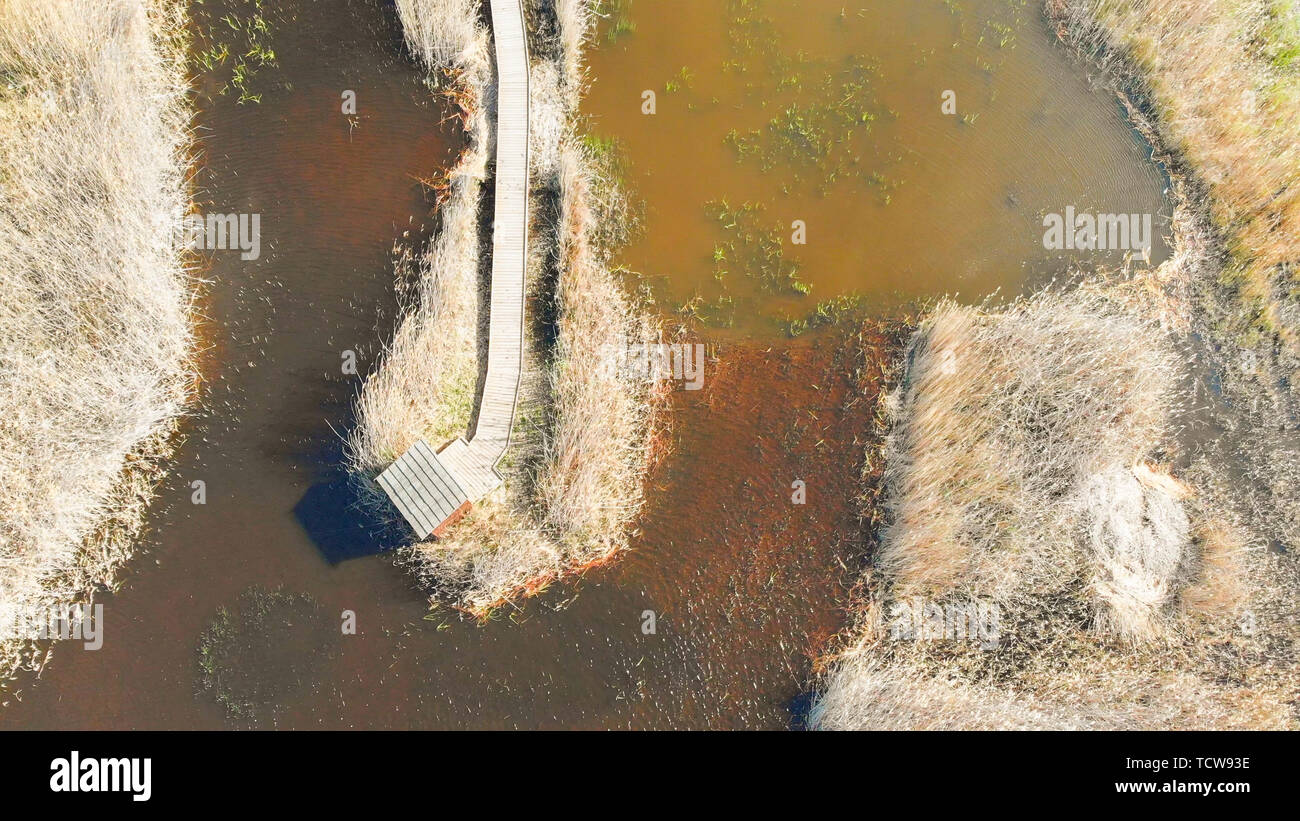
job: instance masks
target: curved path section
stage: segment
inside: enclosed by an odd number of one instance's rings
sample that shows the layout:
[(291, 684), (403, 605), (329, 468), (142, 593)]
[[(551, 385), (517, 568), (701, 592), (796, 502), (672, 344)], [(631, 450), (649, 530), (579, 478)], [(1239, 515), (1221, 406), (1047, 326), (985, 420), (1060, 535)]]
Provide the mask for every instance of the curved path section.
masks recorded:
[(487, 366), (475, 428), (469, 440), (457, 439), (437, 453), (420, 441), (377, 478), (381, 486), (421, 538), (440, 534), (441, 529), (471, 504), (502, 483), (496, 468), (509, 447), (522, 369), (528, 216), (529, 64), (522, 0), (490, 0), (497, 75), (497, 104), (495, 154), (495, 195)]

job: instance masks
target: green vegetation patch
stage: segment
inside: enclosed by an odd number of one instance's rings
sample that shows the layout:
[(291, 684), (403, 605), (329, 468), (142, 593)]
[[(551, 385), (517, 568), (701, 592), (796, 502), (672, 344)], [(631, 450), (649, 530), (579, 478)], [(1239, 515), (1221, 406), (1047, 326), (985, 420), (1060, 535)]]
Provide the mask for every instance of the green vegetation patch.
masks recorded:
[(722, 231), (722, 237), (713, 250), (714, 278), (724, 285), (729, 277), (741, 276), (756, 281), (764, 291), (773, 294), (807, 294), (811, 287), (798, 278), (799, 263), (785, 256), (783, 244), (783, 229), (779, 226), (768, 226), (763, 218), (764, 206), (756, 202), (746, 202), (734, 208), (724, 199), (706, 203), (706, 212)]
[(873, 185), (885, 183), (884, 175), (863, 160), (873, 123), (887, 112), (872, 89), (881, 80), (878, 62), (857, 54), (839, 61), (816, 58), (804, 52), (786, 53), (780, 47), (781, 38), (771, 19), (763, 15), (761, 0), (731, 0), (728, 5), (732, 57), (722, 63), (725, 71), (744, 78), (745, 94), (763, 108), (775, 108), (777, 112), (762, 128), (730, 131), (724, 139), (742, 162), (754, 162), (765, 172), (784, 173), (783, 191), (797, 185), (811, 186), (823, 194), (839, 180), (855, 180)]
[(789, 336), (796, 337), (809, 331), (832, 326), (849, 320), (858, 321), (866, 317), (866, 308), (861, 296), (857, 294), (847, 294), (823, 300), (816, 305), (814, 309), (805, 316), (790, 319), (787, 323), (787, 332)]
[(602, 18), (606, 41), (613, 43), (636, 32), (636, 26), (631, 17), (631, 0), (597, 0), (594, 8), (597, 15)]
[(197, 60), (206, 72), (216, 72), (223, 82), (218, 94), (237, 94), (238, 103), (260, 103), (262, 95), (251, 91), (252, 82), (262, 69), (278, 67), (277, 57), (270, 45), (274, 35), (274, 28), (266, 14), (263, 0), (227, 0), (224, 9), (206, 5), (204, 0), (197, 0), (196, 18), (199, 22), (200, 41), (196, 46)]
[(336, 643), (338, 627), (329, 622), (321, 605), (311, 595), (252, 587), (244, 591), (233, 606), (221, 608), (199, 639), (198, 650), (201, 686), (203, 690), (214, 695), (232, 720), (245, 722), (258, 722), (273, 717), (286, 698), (316, 678)]

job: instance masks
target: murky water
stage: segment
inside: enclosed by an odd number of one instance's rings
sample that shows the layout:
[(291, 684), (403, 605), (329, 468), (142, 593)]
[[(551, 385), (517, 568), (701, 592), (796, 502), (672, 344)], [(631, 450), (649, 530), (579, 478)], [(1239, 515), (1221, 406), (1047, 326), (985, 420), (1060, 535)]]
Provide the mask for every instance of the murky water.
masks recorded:
[[(811, 673), (811, 658), (844, 623), (845, 594), (857, 575), (864, 540), (854, 507), (877, 369), (891, 341), (832, 328), (788, 346), (785, 322), (819, 300), (857, 291), (879, 310), (897, 298), (956, 290), (974, 296), (999, 286), (1018, 287), (1044, 256), (1036, 214), (1068, 205), (1113, 212), (1158, 209), (1159, 177), (1110, 101), (1089, 91), (1033, 13), (1014, 17), (1015, 42), (984, 57), (1000, 60), (990, 71), (975, 64), (988, 3), (878, 3), (865, 14), (827, 2), (766, 3), (781, 55), (805, 51), (834, 66), (853, 53), (872, 59), (873, 130), (844, 137), (871, 171), (855, 174), (845, 149), (823, 153), (843, 175), (822, 195), (812, 166), (761, 170), (761, 141), (740, 164), (723, 137), (774, 117), (721, 61), (731, 57), (726, 1), (635, 2), (635, 32), (593, 54), (592, 111), (598, 132), (624, 141), (631, 178), (647, 202), (647, 230), (625, 259), (650, 276), (666, 309), (699, 293), (701, 305), (733, 297), (735, 331), (759, 339), (726, 346), (706, 372), (705, 390), (674, 394), (671, 456), (654, 472), (634, 553), (479, 625), (431, 618), (406, 574), (383, 556), (327, 563), (292, 513), (310, 487), (331, 478), (357, 378), (341, 373), (343, 351), (356, 350), (363, 374), (395, 321), (390, 245), (433, 224), (419, 182), (451, 162), (460, 141), (402, 53), (393, 10), (377, 0), (315, 0), (270, 16), (275, 66), (261, 66), (245, 86), (261, 103), (240, 105), (231, 91), (202, 103), (203, 210), (262, 213), (262, 258), (252, 263), (220, 251), (213, 257), (206, 307), (208, 393), (121, 593), (105, 596), (105, 644), (98, 652), (61, 644), (40, 681), (22, 680), (19, 700), (0, 713), (5, 728), (429, 727), (786, 727)], [(779, 244), (811, 292), (778, 292), (742, 271), (718, 284), (714, 246), (733, 241), (736, 258), (767, 260), (766, 224), (795, 220), (807, 223), (808, 245)], [(218, 657), (241, 664), (230, 678), (260, 700), (250, 718), (235, 722), (203, 680), (199, 649), (204, 633), (232, 637)], [(660, 93), (655, 116), (640, 114), (641, 90), (659, 88), (685, 65), (694, 70), (691, 89)], [(257, 609), (250, 588), (276, 589), (311, 598), (292, 622), (277, 614), (301, 597)], [(956, 88), (959, 110), (980, 113), (968, 126), (940, 116), (938, 90)], [(709, 203), (726, 198), (728, 212), (746, 202), (762, 204), (724, 222), (709, 216)], [(749, 70), (765, 89), (770, 49)], [(357, 116), (341, 114), (341, 94), (356, 91)], [(194, 480), (206, 482), (207, 505), (190, 504)], [(341, 634), (344, 610), (355, 612), (358, 635)], [(792, 503), (795, 480), (806, 482), (806, 504)], [(211, 73), (202, 85), (210, 96), (226, 81)]]
[[(647, 203), (643, 236), (623, 255), (627, 266), (655, 281), (666, 309), (692, 305), (709, 324), (759, 335), (808, 315), (820, 303), (854, 293), (879, 310), (919, 295), (956, 292), (973, 301), (998, 289), (1012, 293), (1058, 272), (1067, 263), (1121, 263), (1124, 253), (1076, 254), (1044, 250), (1042, 216), (1073, 206), (1080, 213), (1152, 213), (1154, 234), (1168, 223), (1161, 176), (1125, 123), (1115, 98), (1088, 88), (1083, 71), (1057, 47), (1036, 2), (1016, 0), (877, 0), (844, 4), (842, 0), (625, 0), (603, 28), (601, 47), (591, 57), (592, 89), (584, 106), (596, 134), (617, 139), (628, 159), (627, 179)], [(795, 220), (804, 222), (806, 244), (795, 244)], [(655, 92), (655, 114), (645, 114), (645, 92)], [(619, 35), (618, 20), (630, 21), (634, 32)], [(1167, 253), (1158, 236), (1153, 262)], [(951, 115), (944, 110), (947, 91), (954, 93)], [(735, 216), (748, 203), (754, 216)], [(797, 265), (796, 282), (784, 270)]]

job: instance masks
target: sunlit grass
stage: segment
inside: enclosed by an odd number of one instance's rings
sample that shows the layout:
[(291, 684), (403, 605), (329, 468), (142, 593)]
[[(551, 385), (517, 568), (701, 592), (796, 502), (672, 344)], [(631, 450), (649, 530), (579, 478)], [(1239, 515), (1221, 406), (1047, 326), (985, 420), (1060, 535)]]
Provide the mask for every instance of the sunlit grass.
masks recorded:
[[(12, 614), (87, 597), (96, 586), (114, 586), (160, 471), (159, 459), (192, 391), (192, 283), (183, 265), (182, 219), (187, 207), (188, 121), (183, 6), (161, 0), (1, 0), (0, 5), (0, 337), (4, 338), (0, 386), (0, 624), (10, 625)], [(17, 645), (3, 643), (0, 677), (16, 662)]]

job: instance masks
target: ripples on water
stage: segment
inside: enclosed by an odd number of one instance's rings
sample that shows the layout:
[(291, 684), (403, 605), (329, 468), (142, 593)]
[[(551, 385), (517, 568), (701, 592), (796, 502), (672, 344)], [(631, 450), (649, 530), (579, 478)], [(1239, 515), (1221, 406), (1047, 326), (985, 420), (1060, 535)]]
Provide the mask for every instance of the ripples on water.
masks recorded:
[[(1070, 257), (1043, 250), (1042, 215), (1073, 205), (1080, 212), (1164, 214), (1155, 225), (1168, 226), (1162, 178), (1125, 122), (1115, 98), (1089, 88), (1082, 69), (1062, 54), (1035, 3), (1003, 0), (844, 3), (840, 0), (741, 3), (734, 0), (661, 0), (651, 3), (630, 2), (634, 34), (604, 38), (591, 58), (593, 83), (585, 108), (597, 134), (615, 138), (628, 156), (628, 181), (646, 202), (645, 231), (622, 257), (629, 267), (652, 279), (663, 306), (674, 309), (698, 297), (706, 317), (723, 327), (732, 312), (739, 336), (771, 336), (824, 300), (856, 293), (873, 309), (884, 310), (913, 298), (956, 292), (973, 301), (998, 289), (1012, 293), (1055, 274), (1068, 262), (1121, 263), (1123, 254)], [(757, 203), (811, 291), (807, 295), (761, 287), (753, 272), (715, 263), (714, 252), (732, 237), (708, 215), (707, 202)], [(762, 156), (738, 157), (731, 131), (765, 134), (790, 161), (765, 170)], [(807, 225), (807, 245), (791, 244), (794, 219)], [(643, 91), (656, 91), (657, 112), (642, 115)], [(940, 110), (945, 90), (956, 93), (956, 116)], [(832, 146), (830, 152), (800, 149), (809, 136)], [(851, 125), (840, 116), (861, 114), (870, 122)], [(717, 301), (729, 299), (745, 309), (728, 312)], [(1166, 254), (1158, 243), (1153, 261)]]
[[(1002, 3), (878, 2), (838, 17), (842, 0), (765, 4), (779, 57), (805, 50), (831, 66), (854, 54), (874, 60), (871, 133), (853, 136), (852, 148), (897, 185), (886, 204), (869, 181), (779, 191), (784, 168), (764, 173), (737, 161), (723, 139), (731, 129), (758, 129), (772, 116), (721, 63), (730, 50), (726, 0), (633, 0), (634, 33), (593, 53), (593, 127), (625, 145), (630, 179), (649, 208), (644, 236), (624, 254), (630, 266), (655, 278), (660, 304), (670, 309), (713, 286), (719, 229), (704, 210), (709, 201), (760, 202), (774, 223), (808, 222), (808, 245), (789, 250), (812, 293), (772, 296), (735, 277), (727, 292), (743, 307), (722, 356), (706, 373), (706, 389), (674, 396), (673, 453), (654, 475), (634, 553), (578, 582), (561, 584), (485, 626), (432, 618), (406, 575), (381, 556), (328, 565), (291, 514), (307, 489), (331, 474), (356, 381), (340, 374), (341, 350), (357, 350), (364, 372), (395, 324), (390, 244), (430, 229), (428, 206), (417, 182), (451, 163), (459, 138), (402, 54), (394, 11), (376, 0), (314, 0), (272, 18), (278, 66), (253, 78), (262, 104), (240, 106), (207, 83), (200, 122), (202, 209), (263, 213), (263, 256), (253, 264), (217, 254), (206, 276), (207, 397), (154, 514), (149, 542), (119, 594), (105, 597), (106, 642), (98, 653), (60, 646), (40, 684), (23, 684), (23, 701), (0, 713), (5, 727), (218, 728), (229, 723), (217, 700), (200, 691), (196, 643), (217, 612), (254, 586), (310, 594), (333, 633), (343, 610), (355, 611), (359, 634), (341, 638), (336, 652), (276, 665), (265, 724), (284, 727), (789, 727), (817, 651), (845, 624), (844, 597), (857, 576), (864, 544), (854, 505), (869, 422), (856, 373), (871, 391), (874, 337), (816, 336), (816, 344), (786, 345), (782, 321), (821, 299), (857, 291), (878, 311), (898, 299), (958, 290), (970, 296), (1020, 286), (1034, 269), (1060, 266), (1041, 251), (1040, 212), (1066, 206), (1115, 212), (1158, 209), (1161, 180), (1108, 97), (1091, 92), (1031, 7)], [(661, 95), (655, 117), (640, 115), (641, 90), (662, 88), (687, 65), (692, 87)], [(939, 115), (940, 91), (955, 88), (960, 111), (979, 115), (970, 125)], [(978, 44), (991, 19), (1012, 26), (1014, 44)], [(358, 93), (355, 126), (339, 110), (344, 89)], [(189, 505), (189, 481), (206, 481), (208, 505)], [(807, 482), (808, 504), (791, 505), (791, 482)], [(285, 653), (313, 653), (314, 640), (284, 641)], [(641, 632), (646, 610), (656, 613), (656, 633)]]

